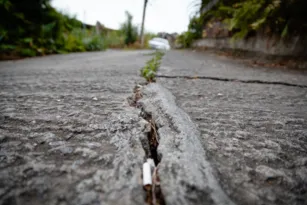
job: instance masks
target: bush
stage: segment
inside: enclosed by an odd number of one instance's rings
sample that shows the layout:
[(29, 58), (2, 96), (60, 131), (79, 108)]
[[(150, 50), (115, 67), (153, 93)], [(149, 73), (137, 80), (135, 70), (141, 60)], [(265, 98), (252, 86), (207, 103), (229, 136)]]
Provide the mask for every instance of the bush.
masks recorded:
[(125, 37), (125, 44), (128, 45), (135, 43), (137, 39), (138, 33), (138, 28), (132, 24), (132, 19), (133, 19), (132, 15), (128, 12), (126, 10), (126, 18), (127, 16), (126, 22), (121, 25), (121, 30), (123, 33)]
[(104, 36), (105, 40), (106, 46), (110, 48), (123, 48), (125, 44), (125, 38), (124, 34), (120, 31), (112, 31), (110, 32), (109, 32)]
[(106, 44), (105, 44), (102, 36), (96, 34), (94, 30), (88, 31), (89, 30), (77, 29), (73, 29), (69, 34), (65, 35), (64, 47), (64, 51), (73, 52), (92, 51), (96, 51), (103, 50), (106, 48)]
[(190, 22), (188, 26), (188, 31), (183, 33), (176, 38), (176, 44), (179, 45), (184, 48), (189, 48), (192, 44), (194, 40), (199, 39), (203, 36), (202, 35), (203, 22), (201, 17), (194, 16), (194, 17), (190, 19)]
[(194, 38), (195, 40), (194, 34), (189, 31), (188, 31), (186, 32), (185, 32), (181, 34), (178, 36), (177, 36), (176, 40), (176, 44), (180, 45), (183, 48), (188, 48), (192, 45)]
[(84, 51), (103, 50), (106, 46), (102, 37), (90, 30), (82, 30), (82, 22), (79, 21), (74, 17), (59, 12), (51, 6), (49, 0), (31, 0), (27, 1), (11, 0), (0, 0), (0, 52), (6, 55), (29, 56), (42, 55), (54, 53), (77, 52)]
[(36, 51), (32, 49), (28, 48), (24, 48), (20, 50), (20, 55), (26, 57), (33, 57), (37, 55)]
[(203, 21), (201, 17), (194, 16), (194, 17), (190, 19), (190, 22), (188, 26), (188, 31), (192, 34), (188, 34), (194, 39), (197, 39), (202, 38), (203, 26)]
[(87, 38), (89, 39), (84, 40), (85, 49), (88, 51), (97, 51), (106, 49), (106, 45), (102, 37), (98, 35), (92, 35), (94, 36)]
[(200, 10), (202, 14), (202, 19), (206, 21), (212, 19), (219, 19), (228, 25), (229, 30), (233, 32), (234, 34), (233, 38), (244, 38), (254, 34), (258, 31), (266, 35), (277, 35), (283, 38), (290, 35), (298, 35), (305, 36), (307, 33), (307, 11), (306, 13), (307, 4), (307, 0), (239, 0), (241, 1), (233, 0), (223, 0), (215, 1), (214, 5), (204, 12), (202, 9), (207, 7), (214, 1), (206, 0), (201, 0), (201, 6)]
[(64, 51), (73, 52), (78, 52), (85, 51), (85, 48), (83, 43), (82, 38), (79, 32), (83, 32), (78, 30), (80, 29), (78, 29), (66, 35), (65, 34), (64, 48), (63, 46)]

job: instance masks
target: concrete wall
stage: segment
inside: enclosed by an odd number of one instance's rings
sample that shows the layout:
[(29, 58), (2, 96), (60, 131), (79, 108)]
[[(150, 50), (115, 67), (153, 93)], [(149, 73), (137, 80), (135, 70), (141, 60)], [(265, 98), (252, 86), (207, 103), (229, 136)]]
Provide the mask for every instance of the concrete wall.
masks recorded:
[(198, 40), (193, 43), (192, 47), (197, 48), (203, 48), (234, 49), (238, 49), (256, 52), (259, 52), (272, 55), (289, 56), (307, 56), (307, 44), (306, 39), (304, 40), (299, 37), (294, 37), (286, 42), (278, 38), (270, 37), (265, 37), (257, 36), (246, 39), (238, 40), (234, 42), (231, 41), (230, 38), (206, 38)]

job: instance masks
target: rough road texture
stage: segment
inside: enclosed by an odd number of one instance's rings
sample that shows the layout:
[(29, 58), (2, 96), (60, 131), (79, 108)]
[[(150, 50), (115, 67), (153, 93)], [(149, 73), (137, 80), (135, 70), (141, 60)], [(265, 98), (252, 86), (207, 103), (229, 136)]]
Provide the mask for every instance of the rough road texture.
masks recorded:
[(132, 94), (132, 90), (136, 81), (140, 81), (139, 70), (149, 57), (140, 52), (131, 52), (110, 51), (99, 53), (60, 55), (22, 60), (14, 62), (0, 62), (0, 204), (10, 205), (19, 204), (25, 205), (54, 204), (144, 204), (144, 199), (142, 187), (140, 183), (141, 168), (145, 154), (137, 137), (142, 137), (145, 123), (139, 116), (139, 110), (129, 107), (126, 98)]
[(158, 154), (160, 156), (160, 162), (158, 166), (158, 173), (161, 181), (161, 185), (166, 204), (187, 205), (207, 204), (216, 205), (233, 205), (233, 203), (221, 188), (213, 173), (213, 170), (201, 145), (199, 140), (200, 134), (188, 115), (180, 108), (176, 105), (174, 96), (164, 88), (157, 84), (149, 84), (143, 91), (143, 97), (141, 101), (142, 107), (145, 112), (151, 115), (156, 125), (159, 138)]
[(172, 51), (167, 54), (163, 59), (163, 66), (160, 70), (160, 74), (174, 76), (184, 76), (186, 75), (195, 77), (199, 76), (212, 77), (216, 77), (232, 79), (247, 80), (256, 80), (274, 82), (283, 82), (292, 84), (303, 85), (307, 86), (307, 70), (303, 71), (291, 70), (283, 70), (276, 68), (270, 68), (260, 67), (256, 68), (250, 67), (238, 61), (229, 59), (223, 56), (218, 56), (213, 53), (203, 53), (188, 51)]
[[(240, 205), (249, 204), (261, 205), (266, 204), (286, 205), (291, 204), (303, 205), (307, 203), (307, 88), (294, 87), (281, 85), (249, 84), (237, 82), (228, 82), (200, 79), (172, 79), (158, 78), (158, 82), (170, 89), (177, 98), (178, 104), (188, 112), (201, 131), (201, 142), (208, 155), (209, 160), (216, 170), (216, 174), (223, 188), (233, 201)], [(307, 85), (307, 77), (305, 72), (287, 71), (264, 68), (259, 69), (246, 67), (235, 62), (211, 55), (181, 51), (172, 51), (167, 53), (163, 61), (160, 74), (174, 76), (190, 75), (195, 76), (208, 76), (228, 78), (246, 79), (286, 82)]]
[[(141, 168), (146, 154), (142, 146), (147, 137), (149, 125), (141, 116), (141, 110), (128, 106), (127, 101), (136, 82), (141, 82), (139, 70), (150, 57), (141, 52), (131, 52), (109, 51), (110, 52), (65, 55), (31, 59), (12, 62), (0, 62), (0, 204), (34, 204), (68, 204), (110, 204), (119, 205), (145, 204), (145, 198), (141, 183)], [(263, 68), (250, 68), (233, 61), (210, 55), (181, 51), (171, 51), (166, 54), (160, 73), (174, 78), (158, 78), (158, 82), (170, 89), (177, 98), (177, 102), (199, 126), (199, 133), (186, 113), (176, 106), (172, 94), (158, 86), (149, 86), (144, 89), (144, 97), (140, 102), (146, 112), (151, 112), (157, 126), (160, 139), (158, 153), (162, 155), (158, 173), (161, 179), (161, 187), (167, 204), (248, 204), (301, 205), (306, 204), (307, 194), (307, 88), (259, 83), (226, 82), (217, 80), (199, 79), (175, 79), (183, 75), (251, 80), (267, 82), (282, 82), (307, 86), (306, 72), (291, 71)]]

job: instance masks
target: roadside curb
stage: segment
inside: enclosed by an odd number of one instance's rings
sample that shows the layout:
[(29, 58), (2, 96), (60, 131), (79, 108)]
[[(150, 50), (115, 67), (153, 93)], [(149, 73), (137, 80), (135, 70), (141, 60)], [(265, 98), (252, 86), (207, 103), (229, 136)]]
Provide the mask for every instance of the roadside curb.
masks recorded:
[(197, 128), (186, 113), (176, 105), (175, 98), (167, 89), (156, 83), (151, 83), (142, 89), (143, 98), (139, 100), (143, 111), (147, 114), (151, 115), (157, 127), (157, 131), (159, 138), (159, 146), (157, 150), (160, 160), (158, 170), (161, 183), (161, 187), (166, 204), (194, 204), (235, 205), (224, 192), (218, 183), (218, 181), (214, 175), (214, 171), (206, 157), (205, 151), (202, 147), (199, 138), (200, 134)]

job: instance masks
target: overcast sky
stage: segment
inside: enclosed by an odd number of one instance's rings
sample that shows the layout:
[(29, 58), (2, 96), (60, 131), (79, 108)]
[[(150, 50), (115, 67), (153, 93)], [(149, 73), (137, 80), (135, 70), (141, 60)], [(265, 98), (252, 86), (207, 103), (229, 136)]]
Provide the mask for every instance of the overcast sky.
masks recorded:
[[(142, 18), (142, 12), (144, 0), (52, 0), (52, 5), (59, 10), (67, 12), (76, 15), (78, 19), (90, 24), (94, 24), (99, 21), (107, 27), (115, 29), (119, 28), (121, 22), (125, 21), (125, 10), (129, 11), (133, 16), (134, 23), (140, 25)], [(186, 30), (189, 22), (189, 19), (195, 9), (194, 4), (201, 0), (149, 0), (146, 16), (145, 27), (146, 31), (155, 32), (170, 32), (168, 33), (176, 32), (180, 33)]]

